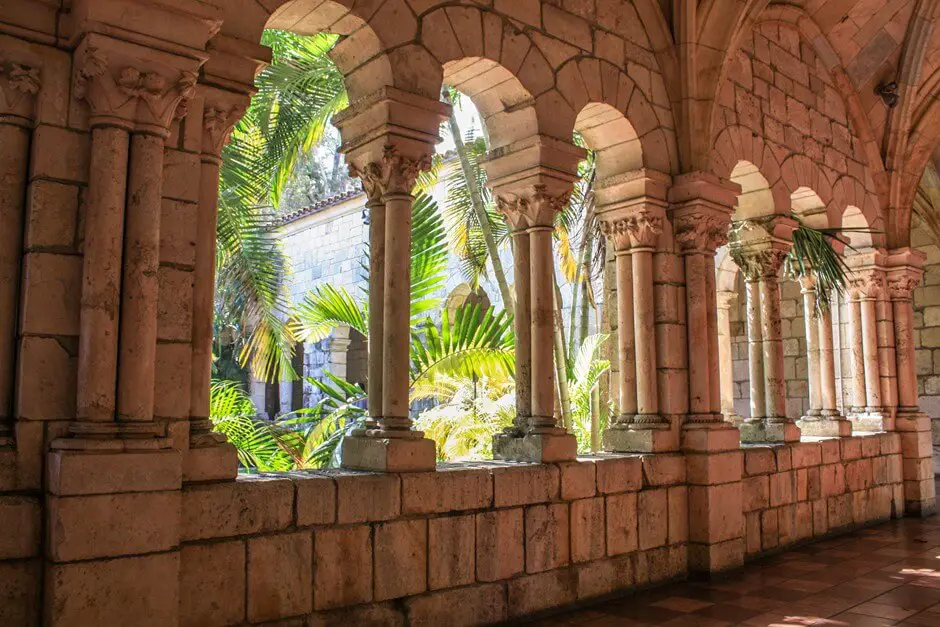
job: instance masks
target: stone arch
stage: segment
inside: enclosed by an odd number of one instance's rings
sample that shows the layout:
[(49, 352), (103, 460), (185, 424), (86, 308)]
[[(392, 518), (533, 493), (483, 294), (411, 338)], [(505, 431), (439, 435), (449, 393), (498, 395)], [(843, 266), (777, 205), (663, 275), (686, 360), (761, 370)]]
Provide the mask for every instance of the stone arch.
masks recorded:
[(832, 223), (834, 227), (847, 228), (867, 228), (871, 233), (846, 233), (844, 237), (852, 247), (883, 247), (885, 239), (884, 229), (885, 223), (878, 208), (877, 197), (858, 180), (848, 175), (841, 177), (833, 184), (831, 206), (827, 210), (830, 216), (838, 216)]
[(839, 221), (838, 213), (829, 214), (832, 204), (832, 186), (829, 180), (818, 164), (804, 154), (790, 155), (780, 166), (782, 182), (790, 196), (790, 209), (799, 217), (815, 228), (824, 228)]
[(716, 290), (719, 292), (729, 292), (737, 290), (738, 278), (740, 271), (739, 267), (732, 257), (728, 245), (724, 245), (717, 250), (716, 255)]
[(831, 223), (830, 218), (827, 212), (829, 205), (826, 204), (815, 190), (809, 187), (802, 186), (791, 192), (791, 205), (793, 212), (803, 223), (812, 228), (823, 229), (829, 227)]
[[(746, 127), (736, 125), (727, 127), (721, 132), (715, 141), (709, 158), (709, 170), (718, 176), (742, 184), (742, 196), (753, 191), (767, 189), (772, 199), (772, 212), (781, 212), (789, 210), (790, 193), (782, 179), (781, 169), (776, 157), (770, 147), (766, 145), (763, 137)], [(742, 163), (749, 165), (754, 171), (742, 166)], [(754, 176), (755, 172), (762, 180)], [(742, 180), (735, 180), (736, 175)], [(764, 200), (765, 207), (768, 202)]]
[(596, 152), (597, 178), (602, 179), (626, 172), (641, 169), (644, 165), (644, 157), (641, 142), (629, 120), (620, 112), (610, 105), (599, 103), (589, 103), (580, 111), (575, 123), (575, 130), (584, 137), (586, 146)]
[[(733, 216), (734, 221), (776, 214), (781, 206), (774, 188), (757, 165), (747, 160), (740, 160), (728, 175), (729, 180), (741, 186), (741, 191)], [(780, 189), (782, 185), (778, 182), (775, 188)]]
[[(557, 90), (575, 115), (571, 119), (571, 129), (582, 133), (592, 149), (601, 150), (600, 145), (612, 150), (615, 146), (619, 149), (609, 153), (611, 163), (616, 158), (636, 165), (633, 169), (644, 167), (666, 173), (677, 172), (678, 164), (676, 138), (671, 128), (671, 111), (666, 124), (662, 123), (656, 110), (636, 83), (624, 72), (609, 62), (591, 57), (581, 56), (569, 60), (560, 67), (556, 76)], [(626, 140), (615, 143), (610, 142), (620, 137), (608, 137), (607, 132), (626, 133)], [(627, 171), (625, 167), (613, 166), (607, 175)]]

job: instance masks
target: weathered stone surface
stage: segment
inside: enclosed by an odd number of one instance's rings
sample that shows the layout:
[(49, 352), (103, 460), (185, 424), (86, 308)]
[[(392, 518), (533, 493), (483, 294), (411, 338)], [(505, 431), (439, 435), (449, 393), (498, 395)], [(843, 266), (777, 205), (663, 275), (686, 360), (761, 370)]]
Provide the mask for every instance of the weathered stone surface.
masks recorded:
[(418, 594), (427, 589), (428, 539), (428, 526), (426, 520), (406, 520), (377, 524), (374, 531), (375, 535), (374, 561), (375, 565), (375, 600), (380, 601)]
[(399, 476), (347, 471), (333, 474), (337, 489), (337, 522), (342, 523), (390, 520), (401, 513), (401, 485)]
[[(250, 539), (247, 545), (247, 619), (252, 622), (270, 621), (309, 613), (313, 608), (312, 547), (312, 534), (308, 532), (274, 535)], [(285, 577), (286, 572), (291, 576)]]
[(240, 477), (236, 482), (200, 485), (194, 484), (183, 487), (181, 539), (185, 541), (275, 531), (287, 528), (293, 521), (293, 507), (294, 489), (290, 480), (265, 477)]
[(0, 536), (0, 560), (32, 557), (39, 555), (41, 532), (41, 507), (39, 498), (9, 495), (0, 497), (0, 526), (4, 531)]
[(575, 572), (569, 569), (559, 569), (551, 571), (519, 577), (508, 581), (508, 604), (510, 617), (525, 616), (552, 607), (565, 605), (575, 602), (577, 595), (577, 583)]
[(513, 508), (480, 513), (476, 515), (476, 568), (478, 580), (488, 582), (507, 579), (524, 571), (524, 544), (523, 525), (524, 513), (522, 508)]
[(393, 602), (357, 606), (331, 611), (317, 612), (308, 617), (307, 627), (345, 627), (349, 625), (360, 625), (380, 627), (405, 627), (405, 616), (403, 611), (396, 606)]
[(493, 481), (490, 471), (482, 469), (443, 469), (435, 472), (425, 473), (407, 473), (402, 475), (402, 512), (406, 514), (422, 514), (485, 508), (492, 504), (493, 496)]
[(644, 550), (665, 545), (668, 538), (668, 503), (667, 499), (668, 491), (663, 489), (641, 491), (638, 495), (637, 509), (638, 513), (638, 529), (639, 549)]
[(506, 594), (504, 586), (496, 584), (485, 584), (437, 592), (410, 599), (406, 603), (406, 609), (410, 625), (425, 625), (429, 627), (440, 625), (467, 626), (498, 623), (505, 620), (507, 616)]
[(336, 486), (332, 478), (318, 475), (298, 472), (290, 474), (294, 484), (296, 496), (295, 512), (297, 526), (321, 525), (334, 523), (336, 519)]
[(428, 520), (429, 561), (428, 568), (428, 588), (434, 590), (473, 583), (475, 579), (475, 563), (476, 545), (475, 538), (476, 516), (472, 515), (443, 517)]
[(612, 456), (608, 457), (601, 457), (596, 460), (597, 484), (598, 491), (603, 494), (610, 494), (628, 491), (637, 491), (642, 487), (643, 475), (642, 461), (639, 456), (625, 457)]
[(684, 482), (686, 478), (686, 468), (685, 457), (681, 455), (655, 454), (642, 457), (644, 485), (652, 487), (672, 485)]
[(566, 500), (572, 500), (590, 497), (595, 495), (597, 489), (596, 484), (596, 468), (594, 462), (575, 461), (577, 462), (563, 462), (558, 464), (560, 472), (561, 488), (561, 499)]
[(41, 608), (40, 597), (42, 586), (42, 562), (38, 559), (20, 561), (0, 562), (0, 624), (5, 625), (31, 627), (40, 625)]
[(526, 573), (535, 573), (560, 567), (568, 564), (570, 556), (569, 531), (569, 513), (567, 504), (551, 504), (549, 505), (534, 505), (526, 508), (525, 517), (525, 537)]
[(558, 498), (560, 490), (560, 473), (557, 466), (551, 465), (528, 465), (503, 468), (497, 468), (493, 470), (494, 486), (494, 506), (499, 507), (506, 507), (551, 501)]
[(321, 529), (314, 532), (314, 606), (317, 611), (368, 602), (373, 599), (373, 560), (372, 533), (369, 525)]
[(245, 620), (246, 594), (246, 547), (244, 541), (238, 541), (185, 545), (180, 551), (180, 627), (223, 627), (239, 624)]
[(570, 505), (570, 516), (571, 560), (576, 563), (598, 559), (606, 555), (604, 497), (596, 497), (573, 501)]
[(637, 506), (638, 498), (636, 493), (626, 493), (606, 497), (606, 510), (607, 522), (606, 533), (608, 554), (612, 556), (635, 551), (638, 547), (638, 519)]

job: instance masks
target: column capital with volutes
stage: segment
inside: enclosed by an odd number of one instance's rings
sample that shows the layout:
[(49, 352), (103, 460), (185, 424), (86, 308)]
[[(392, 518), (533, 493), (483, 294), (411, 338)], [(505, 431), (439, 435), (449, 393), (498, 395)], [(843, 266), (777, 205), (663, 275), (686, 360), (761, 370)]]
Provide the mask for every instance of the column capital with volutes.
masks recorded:
[(30, 62), (12, 58), (0, 52), (0, 123), (6, 123), (26, 127), (32, 126), (35, 114), (36, 97), (41, 87), (41, 71), (39, 66)]
[(668, 192), (668, 199), (670, 204), (669, 215), (674, 225), (677, 242), (683, 252), (714, 254), (718, 248), (727, 243), (731, 217), (741, 189), (739, 185), (706, 172), (692, 172), (676, 176)]
[(922, 282), (926, 260), (926, 254), (910, 247), (888, 250), (885, 269), (889, 298), (895, 301), (908, 301), (912, 300), (914, 289)]
[(251, 94), (227, 91), (203, 84), (198, 84), (197, 89), (198, 98), (203, 102), (202, 117), (202, 130), (201, 153), (205, 158), (216, 159), (221, 159), (222, 150), (229, 141), (234, 128), (244, 115), (250, 102)]
[(370, 202), (375, 202), (387, 196), (397, 196), (410, 195), (421, 173), (431, 170), (432, 164), (431, 153), (412, 155), (404, 154), (393, 144), (386, 144), (381, 159), (376, 161), (371, 161), (360, 166), (354, 162), (349, 164), (349, 175), (360, 179)]

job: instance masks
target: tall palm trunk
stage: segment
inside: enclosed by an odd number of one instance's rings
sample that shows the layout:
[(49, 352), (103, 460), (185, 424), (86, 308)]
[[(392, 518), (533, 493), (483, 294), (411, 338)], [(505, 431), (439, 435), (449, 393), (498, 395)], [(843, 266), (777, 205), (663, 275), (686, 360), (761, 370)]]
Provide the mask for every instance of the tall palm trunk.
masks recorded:
[[(572, 353), (580, 346), (587, 334), (586, 317), (589, 303), (587, 299), (590, 292), (590, 265), (593, 254), (594, 232), (592, 226), (594, 219), (595, 207), (593, 195), (593, 188), (596, 174), (593, 170), (584, 191), (581, 210), (585, 213), (578, 255), (579, 266), (573, 292), (572, 307), (570, 312), (568, 352)], [(576, 318), (579, 314), (580, 319), (576, 325)]]
[(562, 313), (562, 296), (553, 269), (554, 299), (554, 349), (555, 353), (554, 358), (556, 378), (562, 423), (566, 428), (570, 428), (572, 416), (567, 367), (568, 357), (564, 339), (564, 329)]
[[(476, 174), (468, 156), (459, 125), (452, 110), (448, 123), (465, 179), (469, 188), (472, 208), (479, 223), (484, 240), (493, 268), (494, 275), (502, 296), (504, 308), (510, 311), (514, 311), (514, 301), (499, 254), (495, 238), (490, 227), (489, 220), (482, 197), (478, 188)], [(442, 93), (445, 102), (452, 102), (446, 88)]]

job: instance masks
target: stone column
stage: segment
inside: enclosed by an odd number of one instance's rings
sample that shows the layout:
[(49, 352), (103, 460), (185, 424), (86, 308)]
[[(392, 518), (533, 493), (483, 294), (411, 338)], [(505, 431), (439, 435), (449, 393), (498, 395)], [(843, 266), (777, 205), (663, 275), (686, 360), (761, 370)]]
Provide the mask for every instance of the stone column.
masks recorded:
[[(817, 366), (817, 374), (815, 379), (818, 383), (819, 413), (811, 418), (805, 417), (799, 424), (803, 434), (822, 437), (846, 437), (852, 434), (852, 424), (839, 413), (837, 401), (835, 369), (835, 354), (833, 346), (833, 334), (831, 309), (828, 307), (817, 311), (812, 322), (814, 331), (807, 327), (807, 337), (812, 332), (816, 342)], [(808, 304), (804, 293), (804, 312)], [(807, 318), (807, 326), (811, 322)]]
[(12, 443), (14, 412), (13, 407), (19, 285), (21, 270), (23, 229), (30, 141), (36, 95), (41, 87), (39, 69), (0, 58), (0, 223), (3, 227), (0, 231), (0, 449)]
[(617, 350), (619, 379), (618, 383), (620, 415), (612, 422), (619, 425), (630, 425), (637, 413), (637, 400), (634, 323), (633, 274), (632, 259), (629, 248), (630, 244), (624, 221), (616, 223), (603, 222), (602, 227), (614, 245), (615, 253), (615, 275), (617, 287), (617, 303), (618, 339)]
[(930, 417), (918, 408), (912, 293), (921, 280), (926, 259), (924, 254), (909, 248), (890, 250), (887, 260), (887, 286), (893, 312), (897, 377), (897, 392), (898, 404), (894, 428), (900, 434), (903, 465), (905, 511), (909, 515), (926, 516), (936, 512), (936, 492), (933, 465), (933, 450)]
[(808, 421), (817, 421), (822, 414), (821, 379), (820, 373), (819, 330), (816, 284), (814, 276), (804, 276), (800, 280), (803, 303), (809, 395), (809, 408), (801, 420)]
[(856, 414), (853, 418), (854, 428), (859, 431), (882, 431), (885, 427), (885, 409), (882, 398), (877, 325), (877, 302), (883, 292), (883, 272), (879, 269), (868, 268), (856, 271), (851, 284), (858, 294), (858, 319), (853, 318), (853, 326), (856, 321), (860, 323), (857, 335), (861, 338), (864, 388), (864, 411)]
[(743, 421), (736, 413), (734, 403), (734, 385), (732, 340), (730, 314), (732, 304), (738, 299), (738, 293), (731, 291), (717, 292), (717, 316), (718, 338), (720, 394), (721, 410), (725, 420), (736, 425)]
[[(753, 442), (790, 442), (799, 440), (800, 431), (792, 419), (786, 416), (780, 310), (780, 296), (778, 273), (787, 253), (789, 242), (775, 237), (770, 241), (743, 243), (738, 239), (732, 247), (732, 254), (748, 279), (748, 303), (749, 335), (758, 315), (755, 301), (759, 301), (761, 348), (759, 355), (754, 344), (750, 346), (751, 361), (762, 361), (763, 376), (762, 380), (764, 408), (763, 417), (759, 422), (754, 415), (741, 426), (742, 441)], [(755, 373), (752, 366), (751, 393), (758, 387), (753, 380)], [(752, 397), (752, 408), (760, 410), (755, 401)]]
[(748, 422), (757, 424), (761, 423), (766, 414), (764, 383), (763, 352), (759, 282), (759, 278), (756, 274), (752, 275), (746, 275), (746, 323), (748, 339), (749, 393), (750, 415)]
[(570, 183), (557, 182), (550, 188), (540, 183), (529, 188), (505, 190), (496, 187), (498, 206), (514, 233), (516, 278), (516, 327), (523, 333), (522, 342), (516, 342), (517, 359), (529, 368), (516, 376), (526, 386), (516, 392), (524, 397), (517, 401), (517, 413), (529, 410), (529, 416), (517, 415), (514, 427), (494, 438), (494, 458), (544, 462), (574, 459), (578, 448), (575, 438), (555, 422), (554, 320), (553, 227), (555, 217), (570, 201)]
[(665, 424), (658, 412), (657, 367), (654, 312), (653, 275), (653, 256), (656, 240), (662, 232), (663, 217), (658, 211), (642, 209), (632, 217), (627, 226), (631, 241), (634, 301), (634, 335), (636, 351), (637, 415), (633, 423), (637, 425), (658, 425)]
[(210, 394), (214, 324), (214, 307), (219, 178), (222, 151), (234, 126), (243, 115), (247, 106), (247, 96), (200, 84), (199, 89), (203, 99), (199, 205), (197, 209), (193, 296), (192, 351), (190, 398), (189, 449), (184, 456), (183, 469), (183, 481), (198, 481), (234, 479), (237, 473), (237, 456), (234, 447), (226, 443), (225, 436), (213, 432), (210, 417)]
[(383, 147), (381, 161), (370, 162), (361, 167), (354, 162), (350, 171), (362, 178), (372, 201), (384, 203), (384, 251), (376, 257), (384, 259), (384, 273), (370, 276), (370, 292), (381, 282), (381, 352), (379, 356), (370, 352), (370, 379), (381, 367), (381, 413), (371, 412), (373, 416), (366, 428), (344, 439), (341, 456), (343, 467), (372, 470), (395, 471), (433, 470), (436, 463), (436, 443), (424, 437), (423, 432), (413, 430), (410, 408), (410, 260), (413, 189), (419, 174), (431, 167), (430, 147), (405, 154), (396, 144), (388, 144)]
[(852, 291), (849, 295), (848, 305), (849, 313), (849, 336), (852, 377), (853, 405), (850, 416), (854, 422), (855, 416), (864, 414), (866, 405), (865, 370), (862, 331), (862, 324), (861, 303), (857, 291)]

